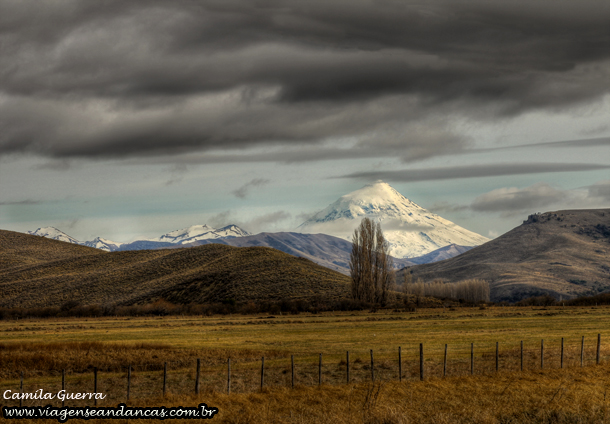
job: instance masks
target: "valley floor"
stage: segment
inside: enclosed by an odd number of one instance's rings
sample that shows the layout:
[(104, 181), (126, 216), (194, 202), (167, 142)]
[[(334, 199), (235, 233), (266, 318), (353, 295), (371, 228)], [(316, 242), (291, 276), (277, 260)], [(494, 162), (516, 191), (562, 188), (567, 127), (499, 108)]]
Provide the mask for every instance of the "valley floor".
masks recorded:
[[(98, 405), (113, 406), (126, 401), (128, 370), (131, 366), (129, 404), (148, 406), (172, 405), (195, 406), (202, 401), (220, 409), (216, 422), (289, 423), (329, 422), (400, 423), (467, 423), (609, 422), (607, 407), (610, 400), (610, 307), (501, 308), (422, 309), (415, 312), (370, 312), (259, 316), (75, 318), (36, 320), (0, 321), (0, 392), (20, 390), (22, 371), (24, 375), (24, 393), (42, 389), (56, 394), (61, 388), (61, 374), (64, 369), (66, 391), (91, 392), (94, 385), (94, 366), (97, 370), (98, 390), (109, 396)], [(200, 395), (195, 396), (196, 360), (200, 359)], [(420, 342), (424, 349), (424, 382), (420, 381)], [(231, 358), (231, 395), (227, 395), (228, 359)], [(261, 392), (261, 357), (265, 357), (264, 386)], [(347, 350), (350, 354), (350, 384), (347, 384)], [(25, 400), (24, 405), (41, 405), (40, 401)], [(563, 370), (561, 362), (561, 339), (564, 343)], [(74, 401), (67, 405), (84, 406), (86, 402)], [(293, 359), (295, 387), (291, 389)], [(600, 338), (599, 365), (597, 351), (598, 334)], [(371, 349), (375, 356), (371, 374)], [(165, 380), (166, 398), (162, 397)], [(0, 400), (3, 405), (16, 403)], [(521, 340), (524, 346), (521, 363)]]

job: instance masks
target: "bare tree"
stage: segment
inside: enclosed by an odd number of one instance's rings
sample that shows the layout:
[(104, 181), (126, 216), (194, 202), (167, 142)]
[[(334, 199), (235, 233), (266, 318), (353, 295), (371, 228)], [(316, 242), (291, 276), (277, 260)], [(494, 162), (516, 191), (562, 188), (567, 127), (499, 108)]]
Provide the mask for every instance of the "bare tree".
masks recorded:
[(393, 286), (395, 277), (392, 258), (389, 254), (389, 244), (385, 239), (379, 223), (365, 217), (354, 233), (352, 242), (353, 246), (350, 261), (350, 270), (352, 281), (352, 295), (354, 299), (383, 305), (387, 303), (390, 291)]

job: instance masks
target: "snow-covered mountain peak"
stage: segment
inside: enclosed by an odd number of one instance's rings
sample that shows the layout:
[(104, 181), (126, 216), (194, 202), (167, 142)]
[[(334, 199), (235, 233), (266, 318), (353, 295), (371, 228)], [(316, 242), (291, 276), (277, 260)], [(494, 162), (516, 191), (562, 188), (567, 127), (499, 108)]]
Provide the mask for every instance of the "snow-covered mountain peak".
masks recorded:
[(325, 233), (351, 241), (353, 233), (363, 217), (368, 217), (382, 224), (383, 231), (392, 248), (391, 255), (400, 258), (417, 257), (451, 244), (466, 246), (473, 246), (485, 243), (488, 239), (465, 229), (427, 210), (408, 199), (388, 184), (380, 180), (343, 196), (299, 226), (297, 230), (307, 233)]
[(115, 242), (101, 237), (96, 237), (95, 239), (81, 243), (83, 245), (90, 247), (92, 247), (110, 252), (118, 249), (123, 243), (119, 242)]
[(166, 242), (177, 244), (187, 244), (201, 240), (222, 238), (229, 237), (238, 237), (250, 235), (251, 234), (235, 225), (229, 225), (220, 229), (216, 229), (205, 224), (201, 225), (195, 225), (179, 230), (173, 231), (153, 240), (153, 241)]
[(71, 243), (76, 244), (80, 244), (80, 242), (74, 238), (54, 227), (41, 227), (34, 231), (28, 231), (28, 234), (35, 235), (52, 239)]

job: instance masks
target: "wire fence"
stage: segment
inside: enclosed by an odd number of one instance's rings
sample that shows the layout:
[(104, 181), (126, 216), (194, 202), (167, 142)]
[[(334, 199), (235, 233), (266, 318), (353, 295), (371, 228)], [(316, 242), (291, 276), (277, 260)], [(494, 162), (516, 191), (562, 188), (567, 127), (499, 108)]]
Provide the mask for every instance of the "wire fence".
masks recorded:
[[(163, 397), (170, 395), (192, 395), (209, 392), (244, 393), (260, 391), (267, 387), (280, 386), (288, 387), (354, 383), (369, 381), (409, 381), (468, 375), (488, 375), (493, 373), (583, 367), (602, 363), (610, 359), (610, 346), (601, 346), (601, 334), (594, 338), (578, 338), (541, 340), (536, 344), (519, 341), (512, 343), (467, 343), (455, 345), (427, 345), (414, 343), (374, 350), (366, 349), (308, 355), (288, 355), (284, 357), (232, 360), (228, 357), (223, 365), (209, 365), (198, 359), (186, 368), (183, 361), (131, 365), (126, 364), (110, 369), (93, 368), (86, 372), (76, 372), (70, 369), (54, 370), (12, 370), (11, 377), (0, 382), (0, 406), (31, 406), (44, 404), (56, 406), (115, 405), (120, 402)], [(104, 395), (103, 399), (74, 398), (76, 393), (97, 393)], [(55, 395), (53, 399), (43, 399), (45, 394)], [(63, 389), (65, 397), (59, 395)]]

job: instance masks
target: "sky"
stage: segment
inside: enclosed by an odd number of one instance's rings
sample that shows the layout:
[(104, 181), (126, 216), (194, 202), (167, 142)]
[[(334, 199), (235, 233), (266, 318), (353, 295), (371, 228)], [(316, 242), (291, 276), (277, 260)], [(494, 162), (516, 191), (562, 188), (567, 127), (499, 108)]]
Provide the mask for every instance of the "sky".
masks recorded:
[(563, 1), (467, 1), (351, 0), (69, 1), (1, 0), (0, 5), (0, 229), (24, 232), (51, 225), (82, 241), (99, 236), (123, 242), (152, 237), (195, 224), (238, 225), (251, 232), (294, 230), (300, 223), (341, 196), (381, 178), (416, 203), (468, 229), (493, 238), (520, 224), (528, 214), (553, 210), (610, 207), (610, 2), (603, 0)]

